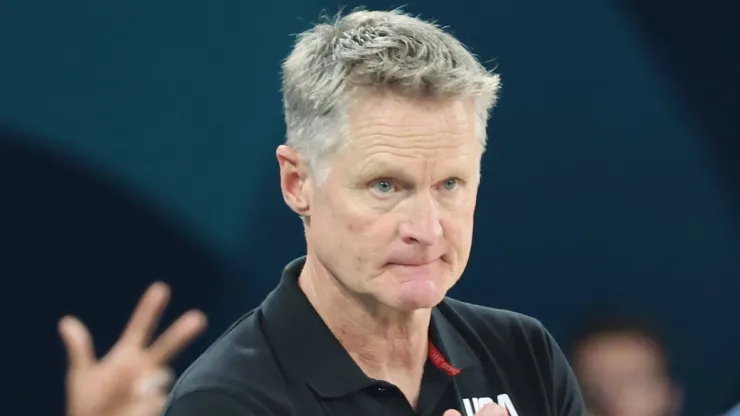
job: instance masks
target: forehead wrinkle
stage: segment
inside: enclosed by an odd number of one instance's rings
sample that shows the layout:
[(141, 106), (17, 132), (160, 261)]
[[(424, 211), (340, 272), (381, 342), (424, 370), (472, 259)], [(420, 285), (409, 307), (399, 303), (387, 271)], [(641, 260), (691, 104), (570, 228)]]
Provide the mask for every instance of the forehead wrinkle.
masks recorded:
[(349, 130), (354, 138), (366, 136), (372, 136), (416, 138), (420, 137), (427, 138), (435, 136), (465, 136), (476, 137), (475, 124), (464, 114), (452, 114), (441, 112), (433, 112), (429, 114), (410, 114), (402, 109), (395, 113), (388, 113), (388, 109), (377, 112), (369, 111), (368, 114), (357, 115), (349, 120)]
[[(354, 147), (361, 152), (368, 151), (368, 155), (380, 152), (398, 155), (409, 152), (414, 152), (414, 156), (422, 152), (423, 156), (434, 157), (447, 154), (451, 150), (464, 148), (468, 144), (453, 137), (439, 137), (440, 135), (419, 134), (399, 136), (398, 134), (387, 134), (375, 132), (366, 136), (356, 136), (348, 142), (349, 147)], [(452, 152), (451, 157), (457, 156), (456, 152)]]
[(402, 137), (424, 137), (445, 135), (448, 136), (459, 136), (466, 135), (475, 136), (475, 130), (473, 125), (460, 118), (456, 117), (452, 120), (443, 114), (435, 114), (430, 117), (408, 117), (404, 118), (397, 115), (392, 115), (388, 117), (380, 115), (371, 116), (367, 116), (350, 124), (350, 129), (352, 136), (357, 137), (375, 135), (388, 135)]
[(361, 158), (358, 165), (359, 170), (362, 174), (373, 173), (386, 173), (399, 174), (412, 168), (419, 163), (414, 154), (402, 155), (393, 152), (388, 149), (378, 149), (365, 157)]
[[(408, 177), (412, 173), (409, 171), (419, 171), (427, 173), (423, 176), (435, 177), (435, 172), (449, 170), (446, 174), (461, 174), (465, 168), (460, 165), (474, 164), (475, 161), (470, 160), (470, 155), (466, 153), (451, 154), (443, 151), (437, 152), (438, 157), (427, 157), (416, 152), (411, 153), (407, 152), (400, 153), (391, 151), (394, 149), (380, 149), (359, 160), (358, 165), (359, 172), (363, 175), (372, 174)], [(451, 161), (456, 163), (448, 163)]]

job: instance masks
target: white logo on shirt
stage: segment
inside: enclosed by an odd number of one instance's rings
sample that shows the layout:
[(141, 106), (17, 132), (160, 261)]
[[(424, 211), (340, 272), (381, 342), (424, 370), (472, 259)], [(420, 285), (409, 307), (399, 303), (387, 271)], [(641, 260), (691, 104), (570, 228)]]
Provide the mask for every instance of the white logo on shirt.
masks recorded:
[[(487, 404), (494, 402), (490, 397), (482, 397), (480, 398), (473, 398), (469, 399), (467, 398), (463, 399), (464, 409), (465, 407), (466, 416), (473, 416)], [(509, 416), (519, 416), (510, 398), (507, 394), (501, 394), (497, 396), (498, 405), (502, 407), (508, 411)]]

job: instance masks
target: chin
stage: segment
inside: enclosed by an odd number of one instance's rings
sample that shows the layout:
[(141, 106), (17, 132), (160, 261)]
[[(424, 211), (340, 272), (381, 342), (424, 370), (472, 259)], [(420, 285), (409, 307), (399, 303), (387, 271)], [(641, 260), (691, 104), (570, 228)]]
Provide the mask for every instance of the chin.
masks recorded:
[(443, 296), (435, 299), (400, 299), (392, 306), (394, 310), (401, 312), (411, 312), (419, 310), (431, 309), (437, 306), (441, 302), (444, 297)]
[(420, 266), (387, 265), (382, 280), (382, 293), (377, 293), (384, 304), (398, 311), (410, 311), (433, 308), (443, 300), (453, 281), (451, 270), (441, 261), (433, 263)]
[(420, 281), (411, 281), (401, 283), (393, 297), (394, 298), (392, 303), (394, 308), (401, 311), (412, 311), (420, 309), (429, 309), (434, 307), (441, 302), (446, 294), (447, 290), (440, 285), (439, 282), (432, 280), (424, 280)]

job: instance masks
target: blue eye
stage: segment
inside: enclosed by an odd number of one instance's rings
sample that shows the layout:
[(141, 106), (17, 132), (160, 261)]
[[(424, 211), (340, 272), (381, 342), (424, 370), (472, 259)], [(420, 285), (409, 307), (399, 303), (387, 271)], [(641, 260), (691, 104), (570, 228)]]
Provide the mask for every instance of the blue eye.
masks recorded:
[(449, 178), (444, 181), (442, 185), (443, 185), (443, 188), (447, 191), (452, 191), (456, 190), (459, 185), (459, 180), (456, 178)]
[(377, 181), (372, 184), (372, 188), (376, 191), (383, 194), (392, 192), (394, 190), (394, 186), (393, 185), (390, 181), (386, 180), (380, 180), (382, 181)]

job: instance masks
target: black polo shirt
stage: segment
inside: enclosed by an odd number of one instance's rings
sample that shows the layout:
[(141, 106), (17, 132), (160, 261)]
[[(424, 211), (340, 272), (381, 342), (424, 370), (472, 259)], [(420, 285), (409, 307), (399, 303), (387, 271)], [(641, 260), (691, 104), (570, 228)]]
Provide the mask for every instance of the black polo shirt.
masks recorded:
[(430, 328), (429, 358), (424, 371), (417, 411), (413, 410), (399, 389), (387, 382), (367, 377), (338, 342), (302, 292), (297, 281), (305, 259), (298, 259), (287, 266), (278, 286), (259, 307), (238, 320), (184, 373), (173, 388), (164, 416), (249, 416), (254, 415), (293, 416), (333, 415), (350, 416), (377, 416), (404, 415), (441, 416), (445, 410), (456, 409), (464, 416), (471, 416), (489, 400), (508, 406), (510, 416), (580, 416), (585, 414), (578, 385), (566, 360), (553, 339), (538, 321), (520, 314), (473, 305), (447, 298), (433, 310)]

